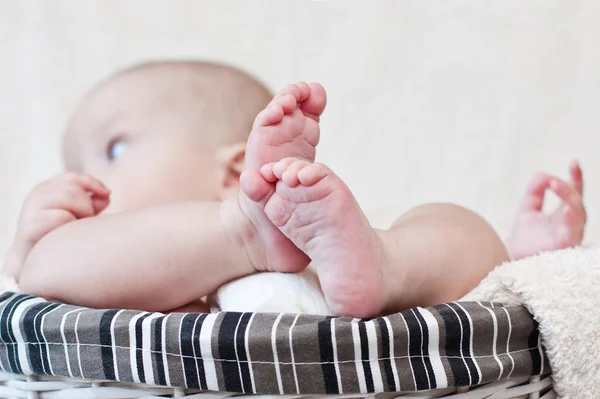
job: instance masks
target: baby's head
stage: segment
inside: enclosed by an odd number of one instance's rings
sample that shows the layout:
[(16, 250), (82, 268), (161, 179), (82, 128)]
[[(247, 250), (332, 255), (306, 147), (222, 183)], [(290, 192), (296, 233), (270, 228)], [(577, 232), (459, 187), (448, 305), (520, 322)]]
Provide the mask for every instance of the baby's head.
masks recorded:
[(226, 65), (193, 61), (167, 61), (142, 64), (119, 72), (94, 88), (78, 107), (70, 120), (64, 137), (63, 154), (67, 170), (89, 174), (100, 179), (112, 190), (111, 203), (107, 211), (114, 212), (168, 202), (191, 200), (221, 200), (239, 188), (238, 178), (243, 166), (245, 144), (255, 117), (268, 103), (272, 96), (268, 89), (246, 73)]

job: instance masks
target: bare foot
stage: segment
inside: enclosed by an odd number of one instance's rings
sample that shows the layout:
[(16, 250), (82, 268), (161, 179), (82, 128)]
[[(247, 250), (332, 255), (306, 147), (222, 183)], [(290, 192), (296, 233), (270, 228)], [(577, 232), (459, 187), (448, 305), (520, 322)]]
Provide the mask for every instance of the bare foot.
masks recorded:
[(297, 272), (306, 267), (310, 261), (306, 254), (299, 249), (269, 220), (264, 211), (265, 204), (275, 191), (275, 183), (264, 181), (259, 171), (263, 165), (289, 157), (295, 157), (313, 162), (320, 134), (318, 121), (326, 105), (326, 92), (319, 84), (298, 83), (286, 87), (272, 100), (268, 107), (257, 116), (247, 144), (245, 169), (240, 178), (242, 190), (239, 197), (239, 207), (251, 222), (251, 242), (246, 242), (247, 251), (251, 262), (258, 271)]
[(276, 191), (263, 200), (266, 215), (293, 243), (310, 257), (318, 273), (323, 291), (329, 306), (336, 314), (357, 317), (371, 317), (381, 313), (385, 304), (380, 241), (346, 184), (325, 165), (298, 158), (286, 158), (278, 162), (267, 164), (261, 168), (261, 176), (267, 182), (276, 184)]

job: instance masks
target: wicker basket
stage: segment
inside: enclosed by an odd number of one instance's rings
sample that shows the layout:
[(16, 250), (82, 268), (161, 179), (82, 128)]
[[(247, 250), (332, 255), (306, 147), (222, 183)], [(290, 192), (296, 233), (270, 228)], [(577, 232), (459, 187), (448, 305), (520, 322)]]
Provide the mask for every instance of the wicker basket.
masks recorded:
[(535, 321), (523, 307), (476, 302), (450, 303), (424, 309), (420, 308), (381, 318), (365, 320), (305, 315), (227, 312), (208, 315), (174, 313), (167, 315), (125, 310), (96, 310), (52, 303), (30, 296), (7, 293), (0, 296), (0, 377), (0, 398), (221, 398), (233, 396), (392, 398), (401, 396), (423, 398), (555, 398), (550, 372)]
[[(248, 396), (242, 394), (202, 391), (179, 388), (172, 388), (152, 386), (144, 384), (132, 384), (112, 382), (98, 382), (50, 377), (26, 376), (8, 373), (0, 373), (0, 398), (54, 399), (58, 398), (71, 399), (94, 398), (94, 399), (117, 398), (176, 398), (199, 399), (214, 399), (225, 398), (234, 396), (239, 397)], [(538, 377), (526, 378), (511, 378), (477, 387), (468, 388), (451, 388), (410, 393), (351, 394), (341, 395), (327, 395), (326, 399), (347, 398), (367, 398), (374, 397), (383, 399), (400, 397), (421, 398), (448, 398), (475, 399), (492, 398), (496, 399), (507, 398), (551, 399), (558, 397), (551, 388), (552, 382), (550, 376), (542, 378)], [(325, 395), (277, 395), (279, 399), (304, 397), (314, 399), (323, 398)], [(258, 398), (263, 395), (251, 395)]]

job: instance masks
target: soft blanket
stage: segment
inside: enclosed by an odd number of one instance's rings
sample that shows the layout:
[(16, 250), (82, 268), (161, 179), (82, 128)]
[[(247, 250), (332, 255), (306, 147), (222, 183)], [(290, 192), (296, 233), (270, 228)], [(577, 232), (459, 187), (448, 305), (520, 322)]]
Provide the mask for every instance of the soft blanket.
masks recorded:
[(500, 302), (506, 304), (523, 304), (538, 322), (543, 344), (553, 372), (554, 388), (561, 397), (570, 398), (600, 398), (600, 249), (589, 249), (577, 248), (547, 253), (505, 264), (496, 268), (480, 285), (463, 299)]

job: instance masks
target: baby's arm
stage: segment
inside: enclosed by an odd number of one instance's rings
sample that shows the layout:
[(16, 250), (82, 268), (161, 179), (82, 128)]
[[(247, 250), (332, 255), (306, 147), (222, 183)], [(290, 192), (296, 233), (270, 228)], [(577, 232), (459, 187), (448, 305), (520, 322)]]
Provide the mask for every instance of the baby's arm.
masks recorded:
[(255, 271), (249, 261), (240, 237), (246, 222), (236, 200), (221, 202), (193, 202), (166, 204), (133, 211), (82, 219), (63, 225), (44, 236), (33, 248), (24, 264), (19, 283), (24, 292), (78, 305), (99, 308), (130, 308), (151, 311), (168, 311), (181, 307), (210, 293), (224, 283)]
[(103, 185), (100, 181), (90, 176), (76, 173), (65, 173), (42, 183), (35, 187), (27, 197), (20, 214), (18, 228), (15, 238), (5, 258), (3, 272), (18, 282), (22, 267), (31, 250), (46, 234), (63, 225), (81, 218), (94, 216), (105, 209), (109, 202), (110, 190)]

